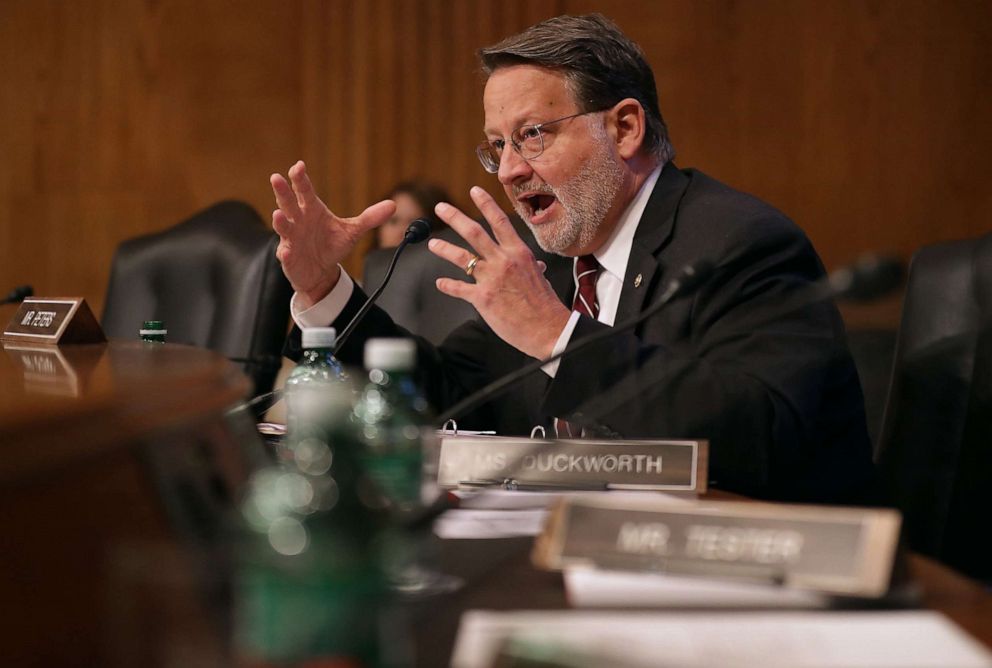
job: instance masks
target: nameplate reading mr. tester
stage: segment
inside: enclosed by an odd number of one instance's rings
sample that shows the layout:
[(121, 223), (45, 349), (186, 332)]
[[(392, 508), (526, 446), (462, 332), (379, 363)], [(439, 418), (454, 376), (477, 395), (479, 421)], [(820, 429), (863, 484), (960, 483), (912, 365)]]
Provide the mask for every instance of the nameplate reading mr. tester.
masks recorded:
[(67, 298), (30, 298), (23, 301), (14, 316), (5, 328), (1, 339), (5, 341), (48, 344), (93, 343), (101, 343), (106, 341), (103, 331), (84, 299), (79, 297)]
[(894, 510), (738, 502), (701, 502), (682, 506), (649, 499), (639, 503), (626, 500), (568, 498), (556, 506), (544, 530), (535, 543), (533, 559), (537, 566), (553, 570), (576, 566), (748, 579), (846, 596), (879, 597), (889, 590), (901, 523), (899, 514)]
[(546, 485), (565, 488), (644, 489), (701, 493), (706, 491), (708, 442), (703, 441), (635, 440), (546, 440), (496, 437), (446, 436), (442, 438), (439, 466), (439, 484), (444, 487), (490, 482), (494, 485), (505, 484), (508, 488)]

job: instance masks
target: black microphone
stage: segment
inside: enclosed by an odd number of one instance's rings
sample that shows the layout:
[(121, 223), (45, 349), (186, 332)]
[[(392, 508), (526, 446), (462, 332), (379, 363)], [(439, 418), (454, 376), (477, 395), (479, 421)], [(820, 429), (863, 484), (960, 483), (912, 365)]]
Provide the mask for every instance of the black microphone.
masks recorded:
[(431, 233), (431, 224), (428, 219), (423, 217), (413, 220), (405, 232), (403, 243), (408, 244), (414, 244), (419, 243), (427, 239)]
[(339, 335), (332, 354), (336, 355), (351, 334), (380, 295), (392, 276), (395, 266), (400, 255), (407, 245), (419, 243), (427, 239), (431, 232), (431, 225), (429, 219), (421, 217), (414, 220), (408, 227), (401, 242), (397, 247), (382, 281), (376, 290), (371, 294), (358, 312)]
[(478, 391), (470, 395), (447, 411), (439, 421), (441, 425), (458, 416), (482, 405), (505, 391), (519, 380), (566, 355), (573, 353), (603, 339), (632, 328), (645, 319), (655, 314), (672, 301), (694, 291), (708, 279), (715, 269), (714, 265), (706, 259), (686, 266), (667, 284), (658, 301), (635, 317), (580, 339), (570, 342), (562, 351), (547, 358), (532, 362), (494, 381)]
[(861, 257), (852, 265), (835, 270), (827, 278), (833, 297), (857, 301), (868, 301), (880, 298), (902, 284), (905, 274), (905, 265), (900, 259), (890, 256), (878, 256), (870, 254)]
[(5, 297), (0, 301), (0, 305), (22, 302), (25, 298), (33, 296), (33, 288), (31, 285), (22, 285), (15, 288)]
[(763, 314), (764, 318), (781, 316), (811, 303), (828, 299), (834, 299), (852, 301), (871, 301), (879, 298), (898, 288), (902, 284), (905, 274), (905, 266), (902, 260), (892, 256), (882, 256), (868, 254), (862, 256), (852, 264), (835, 270), (825, 277), (795, 292), (781, 301), (771, 310), (771, 314)]

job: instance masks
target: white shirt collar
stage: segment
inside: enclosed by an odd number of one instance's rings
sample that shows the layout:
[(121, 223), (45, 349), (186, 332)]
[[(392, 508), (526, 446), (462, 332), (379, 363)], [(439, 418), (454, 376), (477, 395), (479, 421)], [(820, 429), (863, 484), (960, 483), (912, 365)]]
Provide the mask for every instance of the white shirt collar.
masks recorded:
[(601, 267), (623, 283), (633, 241), (637, 228), (651, 194), (664, 166), (660, 165), (655, 168), (642, 185), (635, 197), (623, 212), (617, 225), (608, 239), (594, 254)]

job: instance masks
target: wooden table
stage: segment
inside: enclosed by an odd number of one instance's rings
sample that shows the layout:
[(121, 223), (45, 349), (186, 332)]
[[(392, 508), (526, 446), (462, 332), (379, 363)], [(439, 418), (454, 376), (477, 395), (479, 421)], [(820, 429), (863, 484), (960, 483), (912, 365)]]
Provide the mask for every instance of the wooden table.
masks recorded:
[[(210, 568), (195, 539), (237, 501), (237, 485), (246, 478), (252, 462), (225, 411), (249, 391), (249, 382), (235, 366), (214, 353), (181, 346), (115, 342), (96, 346), (41, 347), (7, 346), (0, 355), (0, 601), (4, 620), (0, 640), (5, 665), (222, 665), (228, 662), (229, 618), (215, 615), (224, 592), (211, 592)], [(531, 538), (444, 541), (443, 569), (466, 579), (465, 586), (453, 594), (408, 605), (419, 666), (447, 666), (462, 611), (470, 609), (559, 609), (567, 607), (561, 575), (536, 570), (529, 565)], [(992, 649), (992, 593), (928, 559), (911, 556), (908, 569), (922, 587), (922, 604), (948, 616)], [(189, 500), (199, 525), (176, 503), (177, 497)]]
[[(180, 495), (166, 486), (189, 486), (183, 492), (200, 505), (231, 503), (211, 496), (229, 494), (248, 471), (223, 414), (250, 390), (250, 383), (237, 367), (214, 353), (189, 347), (136, 342), (56, 347), (5, 343), (0, 356), (0, 607), (0, 654), (5, 665), (158, 665), (179, 660), (191, 647), (205, 657), (223, 657), (223, 626), (208, 618), (197, 583), (203, 564), (190, 559), (191, 526), (187, 532), (176, 529), (184, 521)], [(198, 472), (208, 467), (217, 489), (205, 490)], [(183, 619), (181, 628), (162, 622)]]

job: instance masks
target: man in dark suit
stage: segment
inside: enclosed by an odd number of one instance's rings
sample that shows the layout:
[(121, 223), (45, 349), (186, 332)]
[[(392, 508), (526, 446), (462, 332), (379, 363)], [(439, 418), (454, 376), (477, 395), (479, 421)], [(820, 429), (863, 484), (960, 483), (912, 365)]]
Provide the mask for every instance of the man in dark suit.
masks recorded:
[[(711, 439), (710, 477), (723, 487), (754, 495), (802, 500), (853, 501), (861, 498), (873, 474), (861, 392), (835, 307), (815, 302), (782, 313), (782, 300), (824, 276), (821, 264), (803, 232), (772, 207), (696, 172), (677, 170), (659, 106), (652, 72), (639, 48), (608, 20), (595, 16), (552, 18), (479, 53), (488, 78), (484, 95), (486, 141), (476, 149), (484, 167), (495, 175), (544, 250), (577, 259), (571, 272), (545, 271), (489, 194), (476, 186), (470, 195), (492, 228), (492, 237), (467, 215), (444, 203), (436, 211), (469, 245), (470, 249), (433, 239), (430, 250), (463, 270), (468, 279), (439, 278), (438, 290), (471, 303), (482, 317), (459, 328), (438, 348), (420, 340), (420, 363), (429, 397), (440, 410), (508, 371), (564, 348), (568, 342), (641, 312), (686, 265), (708, 260), (718, 267), (708, 283), (633, 330), (561, 360), (468, 418), (469, 425), (524, 435), (536, 424), (559, 424), (557, 417), (589, 431), (629, 437), (682, 437)], [(365, 298), (332, 262), (344, 256), (357, 236), (389, 216), (392, 204), (380, 201), (352, 220), (335, 217), (314, 194), (301, 162), (289, 169), (290, 182), (273, 174), (272, 183), (279, 207), (272, 220), (283, 241), (277, 254), (296, 291), (293, 314), (299, 325), (346, 324)], [(365, 338), (403, 333), (383, 311), (374, 309), (340, 353), (345, 362), (358, 362)]]

